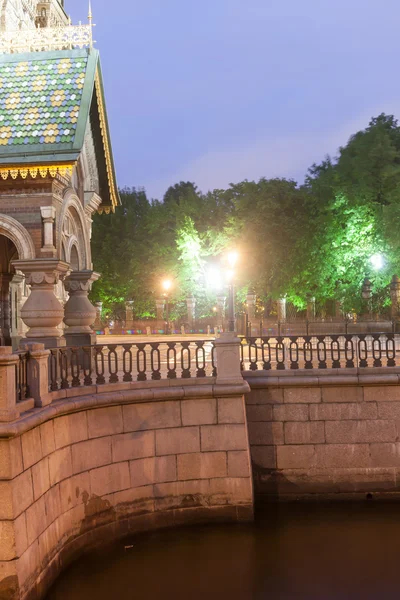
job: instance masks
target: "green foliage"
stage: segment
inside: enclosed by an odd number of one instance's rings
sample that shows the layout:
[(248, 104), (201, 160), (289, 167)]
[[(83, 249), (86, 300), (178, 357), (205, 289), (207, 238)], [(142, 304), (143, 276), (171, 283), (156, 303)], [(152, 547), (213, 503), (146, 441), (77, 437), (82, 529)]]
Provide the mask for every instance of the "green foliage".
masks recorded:
[[(193, 294), (196, 298), (199, 317), (210, 315), (216, 294), (207, 288), (206, 275), (209, 265), (221, 262), (227, 250), (234, 248), (239, 252), (238, 277), (238, 300), (243, 303), (248, 289), (253, 287), (263, 304), (282, 296), (299, 308), (304, 308), (308, 298), (315, 297), (319, 303), (329, 299), (341, 300), (347, 310), (361, 310), (361, 285), (366, 276), (371, 280), (375, 297), (385, 305), (390, 275), (400, 271), (400, 129), (393, 116), (381, 115), (371, 120), (367, 128), (352, 136), (335, 159), (330, 157), (310, 168), (304, 186), (287, 179), (263, 179), (232, 184), (225, 190), (215, 190), (203, 195), (192, 182), (181, 182), (167, 189), (162, 202), (150, 202), (143, 190), (126, 189), (121, 192), (122, 206), (111, 216), (96, 216), (94, 220), (93, 251), (95, 269), (102, 273), (102, 278), (94, 286), (92, 298), (102, 300), (109, 310), (119, 309), (126, 299), (133, 299), (137, 317), (154, 316), (155, 298), (162, 293), (161, 282), (166, 276), (174, 282), (170, 293), (171, 316), (175, 318), (186, 314), (186, 298)], [(385, 267), (378, 272), (373, 270), (370, 259), (376, 252), (385, 256)]]

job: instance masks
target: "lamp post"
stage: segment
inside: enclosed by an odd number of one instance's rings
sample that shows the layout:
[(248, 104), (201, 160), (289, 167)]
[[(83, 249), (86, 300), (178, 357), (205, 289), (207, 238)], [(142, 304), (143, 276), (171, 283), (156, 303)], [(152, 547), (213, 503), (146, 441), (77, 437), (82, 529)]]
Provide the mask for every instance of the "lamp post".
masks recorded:
[(237, 262), (238, 258), (238, 253), (234, 251), (228, 253), (227, 259), (230, 268), (227, 273), (228, 287), (228, 332), (235, 332), (235, 305), (234, 274), (235, 276), (234, 268)]
[(169, 298), (168, 294), (170, 289), (171, 289), (172, 284), (171, 280), (167, 279), (162, 282), (162, 286), (164, 291), (164, 296), (166, 300), (166, 326), (165, 333), (168, 334), (169, 332)]

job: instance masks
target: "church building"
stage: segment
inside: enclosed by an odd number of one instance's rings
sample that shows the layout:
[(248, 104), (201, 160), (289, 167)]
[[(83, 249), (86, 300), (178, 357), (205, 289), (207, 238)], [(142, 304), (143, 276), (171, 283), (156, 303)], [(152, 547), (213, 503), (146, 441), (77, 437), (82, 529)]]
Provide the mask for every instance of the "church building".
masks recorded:
[(88, 24), (73, 26), (65, 12), (63, 0), (0, 0), (0, 345), (12, 345), (16, 348), (22, 338), (43, 343), (48, 347), (89, 344), (94, 341), (91, 326), (95, 319), (95, 310), (87, 298), (91, 285), (100, 276), (93, 271), (90, 240), (93, 214), (112, 212), (119, 203), (104, 97), (99, 52), (93, 47), (91, 13)]

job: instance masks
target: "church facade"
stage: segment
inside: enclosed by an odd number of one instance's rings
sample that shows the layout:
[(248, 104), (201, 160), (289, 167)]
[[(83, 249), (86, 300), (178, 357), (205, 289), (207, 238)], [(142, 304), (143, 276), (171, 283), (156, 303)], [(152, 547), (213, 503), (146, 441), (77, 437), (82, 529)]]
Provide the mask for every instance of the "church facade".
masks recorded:
[(5, 0), (1, 3), (0, 60), (0, 345), (17, 345), (22, 338), (43, 342), (48, 347), (89, 343), (94, 340), (91, 328), (96, 313), (88, 298), (91, 284), (98, 276), (93, 270), (90, 243), (93, 213), (113, 211), (119, 202), (107, 119), (98, 51), (92, 47), (91, 14), (88, 25), (71, 26), (61, 1)]

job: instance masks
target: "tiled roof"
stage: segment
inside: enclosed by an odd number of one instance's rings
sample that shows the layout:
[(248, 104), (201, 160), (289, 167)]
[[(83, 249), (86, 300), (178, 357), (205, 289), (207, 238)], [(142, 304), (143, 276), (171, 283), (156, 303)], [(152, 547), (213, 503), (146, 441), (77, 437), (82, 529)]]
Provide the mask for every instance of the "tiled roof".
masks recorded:
[(19, 62), (0, 63), (0, 146), (26, 146), (38, 144), (74, 143), (87, 67), (87, 57), (78, 57), (38, 59), (33, 58)]

